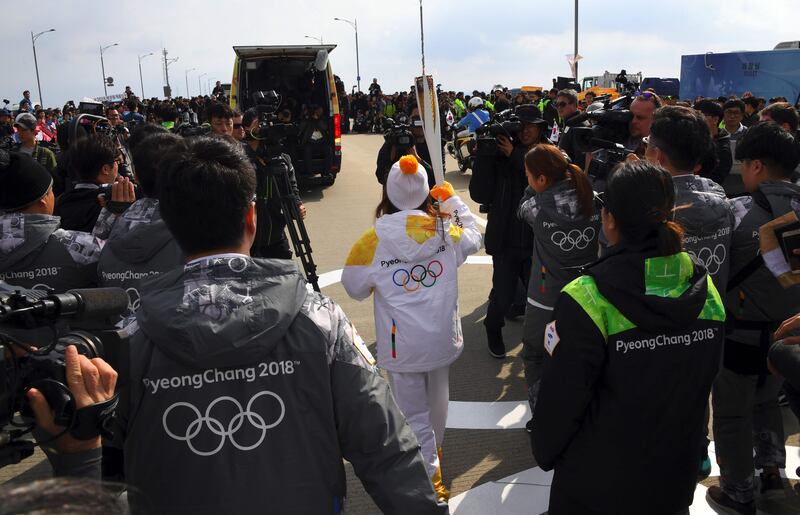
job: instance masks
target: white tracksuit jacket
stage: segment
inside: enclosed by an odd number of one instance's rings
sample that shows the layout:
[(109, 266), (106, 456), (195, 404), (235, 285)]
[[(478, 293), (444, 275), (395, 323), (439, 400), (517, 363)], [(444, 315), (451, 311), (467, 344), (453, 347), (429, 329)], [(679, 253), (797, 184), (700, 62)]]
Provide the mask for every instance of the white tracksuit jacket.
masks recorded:
[(439, 204), (441, 212), (451, 216), (443, 220), (418, 210), (409, 210), (382, 216), (352, 247), (342, 275), (342, 284), (351, 297), (362, 301), (374, 292), (374, 309), (379, 367), (396, 372), (426, 372), (451, 364), (461, 354), (463, 343), (458, 306), (457, 268), (472, 254), (481, 249), (482, 237), (468, 208), (456, 195)]

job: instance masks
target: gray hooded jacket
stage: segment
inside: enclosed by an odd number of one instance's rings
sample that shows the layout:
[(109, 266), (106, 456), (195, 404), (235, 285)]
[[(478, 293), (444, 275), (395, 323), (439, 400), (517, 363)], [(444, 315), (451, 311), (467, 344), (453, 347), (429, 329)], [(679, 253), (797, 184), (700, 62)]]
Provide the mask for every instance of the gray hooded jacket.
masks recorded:
[(133, 513), (207, 514), (228, 513), (334, 513), (346, 491), (342, 457), (348, 460), (383, 513), (445, 514), (448, 507), (437, 504), (415, 438), (354, 327), (335, 303), (320, 294), (310, 292), (293, 262), (228, 255), (207, 258), (143, 281), (137, 331), (130, 346), (131, 367), (130, 404), (121, 411), (127, 430), (125, 446), (127, 480), (133, 487), (129, 497)]
[[(770, 213), (758, 204), (751, 196), (741, 197), (734, 199), (735, 226), (731, 251), (731, 261), (730, 276), (734, 276), (759, 254), (759, 228), (766, 223), (789, 212), (792, 208), (791, 201), (800, 199), (800, 186), (787, 182), (764, 182), (759, 185), (759, 190), (766, 198), (772, 212)], [(762, 265), (728, 294), (726, 306), (737, 320), (778, 323), (800, 312), (800, 285), (786, 289), (782, 288), (766, 266)], [(736, 329), (728, 335), (728, 340), (751, 345), (760, 345), (760, 332), (755, 330)]]
[(541, 193), (535, 193), (529, 186), (526, 190), (518, 210), (518, 216), (532, 227), (534, 236), (531, 276), (529, 281), (528, 292), (529, 303), (544, 309), (552, 309), (562, 288), (580, 275), (580, 267), (596, 261), (598, 254), (598, 238), (600, 231), (599, 212), (595, 209), (588, 221), (580, 211), (576, 191), (569, 180), (563, 180)]
[(4, 280), (13, 285), (28, 289), (38, 289), (51, 288), (57, 293), (62, 293), (70, 289), (96, 286), (96, 267), (103, 243), (91, 234), (77, 231), (60, 230), (60, 217), (40, 214), (11, 213), (0, 216), (0, 280)]
[(727, 199), (724, 189), (712, 180), (691, 174), (687, 174), (673, 177), (676, 193), (674, 218), (685, 231), (684, 246), (688, 253), (705, 267), (711, 276), (723, 300), (726, 298), (725, 292), (730, 264), (730, 251), (734, 221), (734, 217), (731, 202)]
[(123, 315), (123, 326), (131, 321), (140, 304), (139, 285), (143, 278), (157, 275), (175, 268), (183, 263), (183, 255), (177, 243), (161, 218), (156, 199), (145, 198), (134, 203), (113, 225), (108, 231), (110, 237), (103, 249), (98, 264), (98, 277), (100, 286), (120, 287), (126, 290), (129, 298), (128, 312)]

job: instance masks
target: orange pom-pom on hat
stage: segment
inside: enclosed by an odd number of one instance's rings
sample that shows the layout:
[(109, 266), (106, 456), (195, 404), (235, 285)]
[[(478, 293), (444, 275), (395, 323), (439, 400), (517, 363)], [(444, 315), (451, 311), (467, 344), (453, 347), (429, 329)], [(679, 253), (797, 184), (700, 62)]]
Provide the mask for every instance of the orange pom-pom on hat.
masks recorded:
[(410, 210), (418, 208), (427, 199), (429, 192), (427, 173), (413, 155), (405, 155), (396, 163), (391, 168), (386, 181), (386, 193), (392, 204), (400, 210)]
[(416, 174), (418, 170), (419, 164), (415, 156), (411, 155), (406, 155), (401, 157), (399, 161), (399, 166), (402, 173), (408, 175)]

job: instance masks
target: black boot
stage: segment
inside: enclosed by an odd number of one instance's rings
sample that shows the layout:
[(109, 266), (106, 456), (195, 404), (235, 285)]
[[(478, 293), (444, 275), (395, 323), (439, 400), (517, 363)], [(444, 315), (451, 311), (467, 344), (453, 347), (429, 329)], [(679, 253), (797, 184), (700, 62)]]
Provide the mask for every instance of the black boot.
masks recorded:
[(502, 329), (491, 329), (487, 327), (486, 329), (488, 346), (490, 354), (495, 358), (502, 359), (506, 357), (505, 347), (502, 334)]

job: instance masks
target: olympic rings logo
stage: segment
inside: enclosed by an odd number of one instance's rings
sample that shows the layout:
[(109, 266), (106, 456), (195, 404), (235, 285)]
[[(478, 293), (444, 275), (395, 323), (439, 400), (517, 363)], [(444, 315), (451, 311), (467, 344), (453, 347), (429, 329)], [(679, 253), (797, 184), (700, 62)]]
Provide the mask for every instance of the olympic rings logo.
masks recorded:
[(563, 251), (567, 252), (576, 249), (581, 250), (586, 249), (593, 239), (595, 238), (596, 232), (593, 227), (587, 227), (582, 231), (576, 228), (565, 233), (564, 231), (555, 231), (551, 236), (551, 241)]
[(706, 247), (701, 248), (697, 253), (690, 252), (694, 257), (704, 265), (709, 274), (713, 276), (717, 274), (725, 261), (727, 256), (726, 247), (722, 244), (717, 244), (713, 249)]
[[(216, 454), (221, 450), (228, 438), (235, 448), (244, 451), (249, 451), (259, 446), (265, 438), (267, 431), (281, 423), (285, 415), (286, 409), (282, 398), (273, 392), (265, 390), (257, 393), (251, 398), (244, 409), (239, 401), (229, 396), (221, 396), (212, 401), (202, 415), (199, 409), (189, 402), (177, 402), (169, 406), (165, 411), (162, 418), (163, 426), (168, 436), (179, 441), (185, 441), (192, 452), (199, 456), (211, 456)], [(262, 396), (269, 396), (275, 399), (280, 407), (280, 414), (274, 422), (267, 423), (260, 414), (252, 410), (253, 403)], [(194, 413), (195, 418), (187, 427), (182, 435), (171, 431), (166, 421), (174, 409), (184, 407)], [(228, 423), (226, 428), (223, 422), (211, 416), (211, 410), (218, 404), (225, 401), (232, 403), (239, 411)], [(245, 419), (256, 429), (261, 431), (261, 436), (256, 442), (250, 445), (243, 445), (235, 440), (235, 435), (243, 426)], [(220, 441), (214, 449), (207, 451), (197, 449), (193, 442), (202, 430), (206, 426), (213, 434), (220, 437)]]
[(402, 268), (395, 270), (392, 276), (392, 280), (395, 285), (403, 288), (407, 292), (413, 292), (418, 290), (421, 286), (429, 288), (435, 285), (438, 278), (443, 274), (444, 270), (443, 266), (439, 260), (433, 260), (426, 266), (417, 264), (409, 270)]

